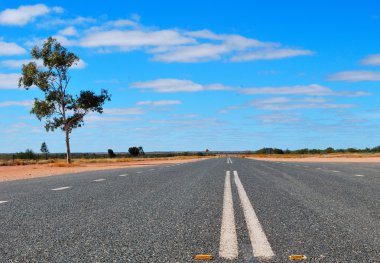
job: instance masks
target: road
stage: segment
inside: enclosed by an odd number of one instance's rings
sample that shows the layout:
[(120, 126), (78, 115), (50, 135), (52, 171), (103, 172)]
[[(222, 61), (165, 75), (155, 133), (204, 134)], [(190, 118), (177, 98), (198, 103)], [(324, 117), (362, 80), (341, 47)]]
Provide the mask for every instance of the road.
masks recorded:
[(380, 164), (294, 163), (267, 162), (237, 158), (218, 158), (177, 165), (169, 165), (90, 172), (80, 174), (56, 176), (0, 183), (0, 262), (195, 262), (194, 257), (199, 254), (211, 254), (217, 262), (289, 262), (288, 256), (294, 254), (307, 255), (307, 262), (380, 262)]

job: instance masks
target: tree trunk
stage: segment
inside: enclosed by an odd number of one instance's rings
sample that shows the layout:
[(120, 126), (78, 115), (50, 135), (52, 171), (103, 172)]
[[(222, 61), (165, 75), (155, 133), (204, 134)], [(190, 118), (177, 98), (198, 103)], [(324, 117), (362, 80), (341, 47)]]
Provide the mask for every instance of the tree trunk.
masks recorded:
[(69, 132), (67, 128), (65, 132), (66, 136), (66, 143), (67, 159), (67, 164), (70, 164), (71, 163), (71, 159), (70, 144)]

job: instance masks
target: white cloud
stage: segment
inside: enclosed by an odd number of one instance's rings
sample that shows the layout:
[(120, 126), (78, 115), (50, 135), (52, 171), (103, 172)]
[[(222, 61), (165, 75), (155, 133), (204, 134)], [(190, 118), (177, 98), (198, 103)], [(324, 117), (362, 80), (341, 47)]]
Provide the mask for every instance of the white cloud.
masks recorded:
[(80, 46), (87, 47), (117, 47), (123, 50), (129, 50), (143, 47), (154, 46), (179, 45), (190, 43), (194, 42), (194, 40), (183, 36), (178, 32), (174, 30), (141, 31), (135, 30), (130, 31), (114, 30), (106, 31), (92, 32), (84, 38), (80, 40)]
[(261, 95), (259, 94), (268, 95), (297, 95), (320, 96), (332, 96), (355, 97), (371, 95), (370, 93), (359, 91), (335, 91), (329, 88), (317, 84), (276, 87), (271, 87), (243, 88), (230, 86), (226, 86), (222, 84), (209, 84), (205, 85), (196, 83), (190, 80), (172, 79), (159, 79), (155, 80), (142, 82), (136, 82), (131, 84), (131, 88), (135, 88), (149, 90), (160, 93), (187, 92), (196, 92), (210, 90), (225, 90), (236, 91), (244, 94)]
[(25, 100), (23, 101), (8, 101), (0, 102), (0, 107), (4, 107), (17, 106), (29, 107), (33, 105), (34, 103), (34, 101), (32, 100)]
[(231, 61), (239, 62), (242, 61), (266, 60), (270, 60), (287, 58), (299, 56), (309, 56), (314, 54), (313, 52), (309, 50), (299, 49), (270, 49), (268, 50), (263, 50), (251, 52), (249, 52), (242, 54), (237, 55), (231, 58)]
[(328, 80), (333, 81), (344, 81), (349, 82), (370, 81), (380, 81), (380, 72), (378, 71), (343, 71), (345, 72), (340, 72), (332, 75), (328, 77)]
[(58, 34), (64, 36), (77, 36), (78, 34), (77, 29), (76, 31), (75, 27), (71, 26), (69, 27), (68, 27), (59, 31)]
[(21, 78), (20, 74), (12, 73), (8, 74), (4, 74), (0, 73), (0, 90), (3, 89), (18, 89), (18, 83), (20, 76)]
[(257, 115), (253, 117), (255, 119), (264, 124), (281, 124), (296, 123), (301, 121), (297, 114), (275, 113), (271, 114), (267, 114)]
[[(0, 61), (0, 66), (9, 68), (14, 69), (21, 69), (22, 67), (22, 65), (27, 64), (34, 60), (22, 59), (20, 60), (8, 60)], [(82, 69), (86, 67), (87, 65), (87, 63), (82, 60), (79, 60), (76, 64), (72, 66), (72, 69)], [(38, 60), (34, 62), (36, 62), (38, 67), (43, 67), (43, 62), (40, 60)]]
[(144, 113), (142, 109), (140, 108), (108, 108), (104, 109), (104, 114), (107, 115), (139, 115)]
[(72, 66), (72, 69), (84, 69), (87, 65), (87, 63), (81, 59), (77, 62), (77, 63)]
[[(198, 31), (188, 31), (177, 29), (160, 29), (145, 27), (133, 20), (123, 19), (110, 21), (100, 26), (94, 27), (86, 31), (84, 37), (79, 39), (77, 45), (89, 48), (98, 48), (99, 52), (106, 53), (118, 51), (129, 52), (135, 50), (142, 50), (153, 55), (153, 60), (165, 62), (175, 62), (188, 63), (212, 61), (226, 59), (224, 60), (242, 61), (262, 59), (278, 59), (297, 56), (313, 55), (312, 51), (301, 49), (290, 49), (282, 48), (280, 43), (265, 42), (235, 34), (217, 34), (207, 29)], [(121, 27), (130, 27), (122, 30)]]
[(17, 55), (21, 55), (26, 53), (26, 50), (17, 44), (16, 43), (12, 43), (1, 41), (1, 38), (0, 40), (0, 56), (6, 56)]
[(294, 86), (274, 87), (247, 88), (241, 89), (240, 92), (244, 94), (250, 94), (255, 95), (259, 94), (278, 95), (282, 95), (286, 94), (291, 95), (298, 95), (321, 96), (346, 96), (350, 97), (365, 96), (370, 94), (368, 93), (359, 91), (355, 92), (344, 91), (340, 92), (334, 91), (329, 88), (316, 84), (312, 84), (310, 85), (298, 85)]
[(63, 9), (59, 7), (50, 8), (43, 4), (37, 4), (35, 5), (29, 5), (21, 6), (16, 9), (6, 9), (0, 12), (0, 24), (7, 25), (21, 26), (25, 25), (30, 22), (32, 22), (35, 18), (40, 16), (45, 15), (51, 12), (62, 13)]
[(140, 101), (136, 103), (136, 105), (141, 106), (159, 106), (176, 105), (181, 104), (181, 101), (177, 100), (161, 100), (157, 101)]
[(133, 118), (123, 117), (105, 116), (104, 114), (98, 115), (91, 115), (91, 114), (85, 117), (85, 121), (88, 123), (112, 123), (129, 122), (141, 120), (141, 118)]
[(145, 89), (150, 89), (154, 91), (155, 92), (163, 93), (178, 92), (192, 92), (201, 91), (204, 89), (202, 85), (194, 83), (193, 82), (189, 80), (169, 79), (158, 79), (156, 80), (144, 82), (136, 82), (132, 84), (131, 85), (132, 88)]
[(380, 54), (372, 54), (374, 55), (370, 55), (365, 58), (361, 60), (361, 64), (365, 65), (369, 65), (378, 66), (380, 65)]
[(322, 98), (299, 98), (301, 99), (295, 98), (275, 97), (273, 98), (258, 99), (251, 102), (250, 105), (258, 109), (263, 110), (269, 110), (273, 111), (284, 110), (312, 109), (342, 109), (353, 108), (358, 105), (352, 104), (339, 104), (333, 103), (329, 100)]

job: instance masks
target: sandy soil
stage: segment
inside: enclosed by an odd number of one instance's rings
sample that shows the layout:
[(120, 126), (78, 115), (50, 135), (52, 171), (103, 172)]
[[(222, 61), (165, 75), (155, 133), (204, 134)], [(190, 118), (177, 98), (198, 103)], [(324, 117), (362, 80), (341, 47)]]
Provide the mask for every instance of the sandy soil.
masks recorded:
[(326, 163), (330, 162), (333, 163), (380, 163), (380, 157), (360, 157), (356, 158), (352, 157), (315, 157), (293, 158), (284, 158), (256, 157), (249, 157), (249, 159), (261, 160), (265, 161), (284, 162), (321, 162)]
[(41, 164), (18, 166), (0, 166), (0, 182), (32, 178), (39, 177), (49, 176), (62, 174), (77, 173), (88, 171), (100, 170), (104, 170), (126, 168), (157, 165), (164, 164), (185, 163), (197, 161), (203, 159), (198, 158), (196, 159), (174, 160), (153, 160), (130, 162), (106, 163), (99, 163), (81, 164), (77, 166), (71, 167), (57, 167), (51, 164)]

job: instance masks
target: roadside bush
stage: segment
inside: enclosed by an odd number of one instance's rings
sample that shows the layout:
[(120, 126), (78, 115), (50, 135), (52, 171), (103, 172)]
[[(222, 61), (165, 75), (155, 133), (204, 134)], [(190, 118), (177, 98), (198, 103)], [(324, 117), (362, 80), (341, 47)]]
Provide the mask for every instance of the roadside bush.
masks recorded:
[(32, 160), (37, 159), (37, 155), (32, 151), (34, 150), (28, 149), (27, 148), (25, 152), (19, 152), (15, 154), (15, 159), (25, 159)]
[(109, 158), (115, 158), (116, 156), (116, 155), (112, 149), (108, 149), (108, 154)]
[(135, 157), (139, 155), (140, 151), (138, 147), (130, 147), (128, 151), (130, 155)]

